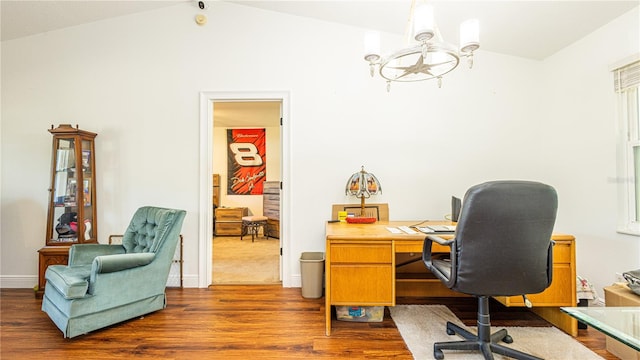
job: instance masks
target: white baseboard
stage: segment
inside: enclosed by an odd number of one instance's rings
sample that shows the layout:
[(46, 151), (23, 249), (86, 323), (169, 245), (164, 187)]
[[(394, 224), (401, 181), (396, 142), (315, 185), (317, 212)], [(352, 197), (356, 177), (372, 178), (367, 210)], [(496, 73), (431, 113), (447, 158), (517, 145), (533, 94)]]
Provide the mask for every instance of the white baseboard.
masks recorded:
[(33, 289), (38, 283), (38, 275), (2, 275), (0, 278), (0, 288), (24, 288)]
[(292, 275), (290, 279), (292, 281), (290, 282), (291, 286), (289, 287), (302, 287), (301, 280), (301, 275), (299, 274), (295, 275)]

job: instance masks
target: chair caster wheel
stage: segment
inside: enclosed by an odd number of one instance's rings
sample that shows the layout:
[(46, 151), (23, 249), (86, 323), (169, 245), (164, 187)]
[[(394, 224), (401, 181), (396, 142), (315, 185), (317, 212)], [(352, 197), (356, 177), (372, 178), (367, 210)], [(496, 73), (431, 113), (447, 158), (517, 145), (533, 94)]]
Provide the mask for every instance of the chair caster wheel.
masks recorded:
[(506, 335), (506, 336), (502, 338), (502, 341), (509, 344), (513, 343), (513, 340), (511, 336), (510, 335)]
[(441, 350), (437, 349), (435, 349), (433, 354), (435, 359), (441, 360), (444, 359), (444, 354)]

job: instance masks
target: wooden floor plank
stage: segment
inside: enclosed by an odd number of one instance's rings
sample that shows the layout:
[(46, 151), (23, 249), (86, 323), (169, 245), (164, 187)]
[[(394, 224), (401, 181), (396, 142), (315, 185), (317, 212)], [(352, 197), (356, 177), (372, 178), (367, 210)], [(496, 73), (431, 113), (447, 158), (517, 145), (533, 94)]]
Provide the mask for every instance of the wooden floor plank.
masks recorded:
[[(168, 305), (166, 309), (72, 339), (63, 339), (62, 334), (40, 309), (41, 301), (34, 298), (33, 291), (26, 289), (0, 289), (0, 359), (25, 359), (148, 359), (300, 359), (304, 358), (325, 359), (413, 359), (387, 310), (383, 321), (378, 323), (358, 323), (334, 321), (331, 338), (324, 335), (324, 299), (303, 299), (298, 288), (283, 288), (279, 285), (221, 285), (205, 289), (167, 289)], [(492, 305), (492, 323), (497, 326), (509, 326), (516, 323), (527, 326), (545, 326), (545, 321), (521, 309), (509, 309)], [(462, 298), (418, 299), (399, 299), (397, 303), (433, 303), (446, 304), (463, 321), (473, 327), (476, 306), (474, 300)], [(606, 359), (616, 359), (605, 350), (604, 338), (597, 330), (581, 330), (578, 339)]]

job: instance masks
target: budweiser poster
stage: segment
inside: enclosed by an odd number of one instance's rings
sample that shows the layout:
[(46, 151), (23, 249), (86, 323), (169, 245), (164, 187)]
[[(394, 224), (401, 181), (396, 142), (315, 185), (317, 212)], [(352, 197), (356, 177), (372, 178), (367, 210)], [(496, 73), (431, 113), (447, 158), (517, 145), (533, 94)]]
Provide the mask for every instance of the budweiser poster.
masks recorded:
[(228, 156), (228, 195), (261, 195), (263, 192), (263, 183), (266, 178), (266, 145), (265, 129), (227, 129)]

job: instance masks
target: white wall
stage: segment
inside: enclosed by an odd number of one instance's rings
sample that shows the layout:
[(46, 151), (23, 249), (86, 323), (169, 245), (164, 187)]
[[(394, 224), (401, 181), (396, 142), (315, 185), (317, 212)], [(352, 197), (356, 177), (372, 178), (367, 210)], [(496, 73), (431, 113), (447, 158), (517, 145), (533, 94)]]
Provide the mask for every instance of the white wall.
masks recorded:
[(559, 135), (550, 137), (544, 152), (555, 159), (548, 164), (548, 170), (558, 187), (560, 203), (558, 230), (574, 234), (577, 239), (577, 273), (593, 282), (600, 297), (604, 296), (602, 288), (616, 281), (616, 273), (640, 268), (640, 237), (616, 233), (617, 219), (617, 193), (616, 146), (617, 126), (615, 94), (613, 90), (613, 75), (610, 71), (611, 65), (640, 52), (640, 15), (638, 7), (544, 61), (543, 68), (547, 76), (545, 87), (546, 104), (544, 116), (545, 128)]
[[(616, 209), (605, 177), (614, 175), (614, 139), (602, 139), (611, 129), (595, 116), (612, 111), (611, 100), (602, 93), (589, 94), (604, 98), (588, 97), (590, 120), (597, 123), (578, 138), (577, 130), (585, 127), (583, 111), (571, 110), (584, 104), (571, 96), (565, 104), (551, 91), (563, 85), (554, 78), (560, 73), (576, 71), (576, 63), (590, 63), (592, 59), (535, 61), (479, 51), (472, 71), (462, 67), (445, 78), (442, 90), (434, 83), (398, 84), (387, 94), (383, 80), (369, 78), (367, 65), (361, 58), (362, 29), (269, 12), (227, 3), (212, 3), (208, 12), (209, 23), (201, 28), (192, 21), (197, 9), (186, 4), (10, 41), (2, 42), (2, 251), (0, 269), (4, 286), (34, 286), (37, 276), (37, 251), (44, 243), (51, 138), (46, 130), (52, 124), (71, 123), (97, 133), (96, 152), (99, 240), (123, 231), (136, 207), (149, 204), (183, 208), (188, 212), (183, 229), (185, 237), (185, 285), (196, 286), (198, 273), (199, 185), (199, 152), (199, 91), (288, 91), (290, 95), (290, 137), (289, 252), (284, 254), (290, 278), (299, 276), (298, 258), (303, 251), (324, 251), (324, 221), (330, 217), (331, 203), (357, 201), (343, 195), (347, 177), (363, 165), (381, 180), (384, 192), (374, 200), (390, 203), (390, 219), (439, 219), (449, 210), (449, 195), (462, 195), (469, 186), (482, 181), (507, 178), (540, 180), (558, 187), (561, 201), (558, 229), (578, 235), (579, 269), (602, 273), (638, 267), (638, 238), (626, 239), (608, 231), (611, 213)], [(607, 233), (607, 245), (614, 240), (632, 251), (623, 261), (598, 259)], [(632, 19), (626, 16), (617, 32), (638, 31)], [(610, 38), (591, 43), (603, 52), (611, 47)], [(388, 47), (400, 37), (382, 36)], [(596, 285), (605, 286), (612, 280), (603, 278)], [(608, 248), (616, 257), (625, 251)]]

